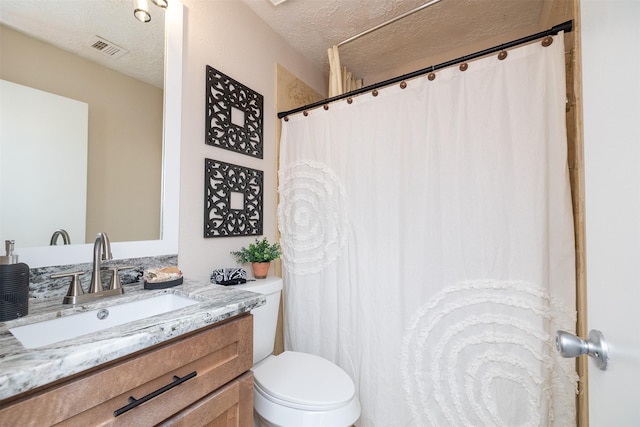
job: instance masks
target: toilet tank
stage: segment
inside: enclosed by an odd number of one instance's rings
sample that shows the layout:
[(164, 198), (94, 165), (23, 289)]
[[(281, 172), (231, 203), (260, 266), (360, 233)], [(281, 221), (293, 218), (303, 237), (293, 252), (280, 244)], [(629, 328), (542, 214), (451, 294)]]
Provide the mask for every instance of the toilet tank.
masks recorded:
[(265, 279), (259, 279), (255, 281), (233, 286), (235, 288), (262, 294), (266, 296), (266, 304), (262, 306), (255, 308), (251, 312), (254, 317), (253, 358), (253, 365), (264, 359), (273, 353), (277, 325), (281, 291), (283, 287), (282, 278), (272, 277)]

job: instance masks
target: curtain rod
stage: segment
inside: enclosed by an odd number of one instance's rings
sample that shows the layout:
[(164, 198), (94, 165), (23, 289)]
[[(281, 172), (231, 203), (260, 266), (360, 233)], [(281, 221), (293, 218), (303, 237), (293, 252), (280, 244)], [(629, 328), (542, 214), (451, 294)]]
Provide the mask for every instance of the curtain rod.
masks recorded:
[(369, 29), (347, 39), (337, 44), (336, 46), (339, 47), (344, 45), (359, 38), (377, 30), (397, 21), (412, 14), (417, 12), (425, 8), (435, 4), (442, 0), (432, 0), (424, 4), (413, 9), (398, 16), (388, 20)]
[(320, 101), (316, 102), (291, 110), (277, 113), (277, 117), (281, 119), (289, 115), (301, 112), (326, 105), (333, 102), (351, 97), (377, 89), (399, 83), (405, 80), (421, 76), (431, 72), (497, 52), (542, 38), (552, 35), (556, 35), (563, 30), (565, 33), (573, 31), (573, 21), (570, 20), (544, 31), (538, 33), (505, 43), (452, 60), (409, 73), (358, 89)]

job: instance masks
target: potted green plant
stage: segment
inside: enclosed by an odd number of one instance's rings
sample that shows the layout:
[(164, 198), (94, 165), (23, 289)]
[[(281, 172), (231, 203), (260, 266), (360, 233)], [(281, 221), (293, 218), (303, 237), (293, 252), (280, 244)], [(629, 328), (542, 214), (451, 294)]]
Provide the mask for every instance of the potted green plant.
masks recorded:
[(248, 247), (243, 247), (238, 251), (232, 251), (231, 253), (239, 264), (252, 263), (253, 274), (256, 279), (262, 279), (266, 278), (272, 261), (279, 258), (282, 253), (279, 243), (271, 244), (265, 236), (262, 240), (256, 238), (255, 243), (251, 243)]

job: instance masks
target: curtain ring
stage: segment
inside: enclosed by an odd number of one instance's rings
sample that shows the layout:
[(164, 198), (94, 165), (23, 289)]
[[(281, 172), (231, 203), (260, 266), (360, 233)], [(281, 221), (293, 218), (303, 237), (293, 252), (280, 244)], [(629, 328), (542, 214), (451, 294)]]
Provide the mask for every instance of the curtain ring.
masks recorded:
[(400, 83), (400, 87), (401, 89), (405, 89), (407, 87), (407, 83), (404, 81)]
[(309, 115), (308, 111), (305, 110), (303, 113), (303, 114), (305, 117)]
[(434, 73), (435, 69), (434, 66), (431, 66), (431, 71), (427, 76), (428, 80), (432, 81), (435, 80), (436, 76), (435, 71)]
[(372, 89), (372, 95), (375, 97), (377, 97), (379, 93), (378, 91), (374, 89), (373, 91)]
[(324, 110), (328, 110), (329, 109), (329, 105), (328, 104), (324, 104), (326, 105), (323, 105)]
[(468, 68), (468, 64), (466, 63), (462, 63), (459, 68), (461, 72), (462, 71), (466, 71)]
[(504, 50), (499, 53), (498, 58), (499, 60), (503, 60), (507, 58), (508, 54), (507, 51)]
[(285, 116), (284, 119), (285, 122), (288, 122), (289, 120), (288, 116)]
[(549, 36), (545, 37), (541, 42), (542, 46), (546, 47), (550, 46), (553, 42), (553, 38)]
[(347, 102), (348, 104), (352, 104), (353, 100), (352, 98), (347, 98)]

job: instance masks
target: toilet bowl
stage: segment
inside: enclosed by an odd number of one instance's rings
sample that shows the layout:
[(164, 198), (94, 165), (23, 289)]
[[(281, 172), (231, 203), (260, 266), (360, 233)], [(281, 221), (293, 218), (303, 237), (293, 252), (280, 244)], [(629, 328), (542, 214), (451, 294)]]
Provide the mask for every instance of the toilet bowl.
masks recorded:
[(360, 405), (355, 393), (355, 387), (350, 377), (340, 368), (327, 360), (311, 354), (287, 351), (277, 356), (272, 356), (258, 366), (253, 368), (254, 376), (254, 407), (261, 427), (312, 426), (349, 427), (360, 417)]
[(254, 376), (254, 427), (348, 427), (354, 424), (360, 416), (361, 409), (353, 381), (340, 367), (325, 359), (312, 354), (290, 351), (274, 356), (273, 351), (282, 283), (281, 278), (270, 278), (235, 286), (233, 288), (264, 294), (267, 300), (266, 304), (251, 311), (254, 317), (254, 365), (252, 369)]

